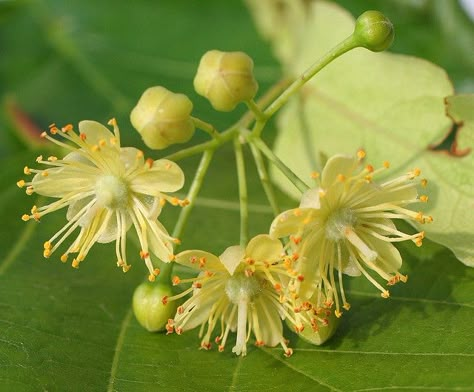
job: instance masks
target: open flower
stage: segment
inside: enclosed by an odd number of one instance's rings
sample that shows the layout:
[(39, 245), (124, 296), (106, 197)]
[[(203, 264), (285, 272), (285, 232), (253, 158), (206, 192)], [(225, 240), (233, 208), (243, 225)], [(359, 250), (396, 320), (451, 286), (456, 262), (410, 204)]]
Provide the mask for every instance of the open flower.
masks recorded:
[[(343, 308), (350, 309), (343, 289), (342, 274), (357, 276), (362, 274), (376, 287), (381, 291), (382, 297), (389, 297), (389, 291), (384, 287), (369, 273), (370, 269), (392, 285), (399, 281), (406, 281), (406, 277), (398, 272), (402, 263), (401, 255), (392, 243), (411, 239), (416, 245), (421, 246), (424, 233), (407, 234), (397, 229), (391, 219), (398, 219), (421, 223), (431, 222), (432, 218), (406, 208), (408, 204), (427, 201), (427, 196), (418, 196), (416, 184), (414, 179), (420, 175), (420, 170), (416, 169), (395, 179), (379, 183), (373, 182), (373, 178), (390, 166), (386, 161), (380, 169), (376, 170), (370, 165), (358, 170), (360, 162), (365, 156), (364, 151), (359, 151), (357, 158), (337, 155), (329, 159), (321, 175), (320, 187), (308, 190), (303, 196), (299, 208), (283, 212), (272, 223), (270, 234), (276, 238), (290, 236), (300, 258), (296, 268), (301, 277), (296, 283), (296, 290), (302, 298), (310, 298), (320, 290), (324, 293), (327, 307), (335, 303), (335, 312), (338, 318), (341, 314), (341, 303), (336, 285), (335, 269), (336, 271)], [(421, 184), (426, 186), (426, 180), (422, 180)]]
[[(282, 293), (283, 284), (292, 276), (291, 268), (285, 260), (283, 247), (279, 240), (272, 239), (267, 235), (260, 235), (253, 238), (245, 249), (240, 246), (231, 246), (219, 257), (204, 251), (194, 250), (185, 251), (176, 255), (175, 261), (198, 271), (200, 275), (191, 279), (173, 278), (175, 284), (192, 282), (192, 287), (176, 296), (162, 299), (165, 302), (178, 299), (192, 292), (192, 295), (178, 310), (174, 320), (168, 320), (168, 332), (175, 330), (178, 334), (201, 325), (201, 347), (208, 350), (211, 346), (211, 336), (218, 323), (220, 327), (220, 332), (215, 339), (219, 346), (219, 351), (223, 351), (230, 332), (237, 332), (236, 343), (232, 351), (238, 355), (246, 355), (246, 344), (252, 331), (255, 336), (257, 346), (275, 346), (279, 344), (283, 347), (286, 356), (290, 356), (292, 351), (287, 345), (283, 334), (282, 319), (287, 317), (296, 322), (291, 314), (292, 306)], [(207, 323), (207, 332), (203, 331)]]
[(48, 167), (42, 170), (24, 167), (25, 175), (35, 174), (31, 181), (19, 180), (17, 186), (26, 187), (26, 194), (37, 194), (58, 199), (42, 207), (33, 206), (30, 214), (24, 214), (22, 218), (25, 222), (32, 218), (38, 221), (45, 215), (67, 207), (67, 224), (44, 243), (44, 256), (48, 257), (79, 227), (80, 233), (61, 257), (62, 262), (66, 262), (70, 253), (78, 253), (71, 263), (76, 269), (96, 242), (105, 243), (116, 241), (117, 264), (125, 273), (130, 267), (126, 259), (126, 233), (133, 224), (141, 245), (140, 256), (145, 262), (150, 274), (150, 281), (160, 272), (154, 268), (150, 256), (150, 252), (163, 261), (169, 261), (173, 251), (172, 243), (178, 241), (168, 235), (168, 231), (156, 220), (166, 200), (175, 205), (186, 203), (164, 193), (178, 191), (184, 184), (184, 175), (178, 165), (168, 160), (159, 160), (145, 159), (142, 151), (130, 147), (120, 148), (120, 134), (115, 119), (108, 122), (114, 129), (113, 133), (99, 123), (92, 121), (83, 121), (79, 123), (79, 135), (74, 131), (71, 125), (59, 129), (53, 124), (50, 128), (50, 134), (62, 137), (66, 142), (53, 138), (45, 132), (41, 136), (70, 151), (62, 160), (52, 156), (46, 159), (41, 156), (35, 161)]

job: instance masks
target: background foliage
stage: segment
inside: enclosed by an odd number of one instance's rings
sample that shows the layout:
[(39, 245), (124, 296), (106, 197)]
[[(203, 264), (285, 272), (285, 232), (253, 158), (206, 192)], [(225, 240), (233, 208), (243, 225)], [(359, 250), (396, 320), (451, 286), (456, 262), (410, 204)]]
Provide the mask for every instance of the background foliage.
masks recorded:
[[(78, 272), (54, 258), (42, 259), (42, 243), (58, 228), (64, 218), (57, 213), (38, 224), (22, 222), (19, 218), (33, 203), (14, 186), (25, 164), (32, 165), (35, 156), (46, 149), (28, 134), (55, 121), (58, 125), (90, 118), (104, 122), (114, 115), (123, 129), (125, 144), (141, 143), (130, 129), (128, 114), (141, 93), (147, 86), (159, 84), (189, 95), (195, 103), (195, 114), (221, 128), (237, 118), (240, 112), (227, 115), (212, 113), (209, 104), (192, 92), (192, 78), (200, 56), (208, 49), (244, 50), (254, 58), (262, 91), (280, 76), (279, 67), (268, 46), (259, 37), (243, 4), (236, 0), (135, 1), (131, 4), (108, 0), (97, 2), (40, 0), (22, 1), (0, 1), (0, 92), (2, 100), (0, 123), (1, 190), (0, 305), (0, 391), (147, 391), (152, 390), (207, 391), (304, 390), (372, 391), (383, 390), (474, 390), (474, 351), (472, 322), (474, 314), (474, 271), (461, 265), (447, 249), (429, 242), (420, 249), (407, 245), (401, 247), (405, 262), (402, 272), (411, 276), (407, 284), (394, 287), (390, 300), (384, 300), (365, 282), (349, 281), (353, 308), (345, 314), (335, 337), (321, 348), (306, 344), (288, 332), (296, 355), (286, 360), (279, 349), (251, 348), (247, 358), (237, 358), (231, 353), (200, 352), (195, 331), (181, 336), (146, 333), (136, 322), (131, 312), (131, 293), (147, 272), (138, 259), (126, 275), (114, 267), (113, 248), (97, 245)], [(385, 11), (397, 27), (397, 39), (392, 51), (422, 56), (448, 69), (458, 91), (473, 92), (473, 27), (454, 1), (360, 1), (340, 0), (355, 16), (370, 7)], [(238, 239), (237, 195), (232, 152), (228, 150), (219, 152), (182, 242), (186, 248), (200, 247), (218, 253)], [(251, 177), (251, 221), (254, 234), (266, 231), (272, 218), (256, 179)], [(172, 225), (177, 212), (170, 208), (163, 214), (168, 227)], [(197, 160), (183, 162), (187, 175), (191, 176)], [(281, 196), (283, 203), (292, 207), (292, 202)]]

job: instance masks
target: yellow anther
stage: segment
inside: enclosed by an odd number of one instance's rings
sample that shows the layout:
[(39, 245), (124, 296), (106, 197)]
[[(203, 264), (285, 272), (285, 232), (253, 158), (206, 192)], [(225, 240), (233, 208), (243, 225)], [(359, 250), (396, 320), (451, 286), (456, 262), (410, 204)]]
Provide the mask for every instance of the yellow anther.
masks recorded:
[(298, 217), (302, 215), (302, 211), (299, 208), (295, 208), (293, 212), (294, 216)]
[(51, 253), (50, 249), (44, 249), (43, 254), (43, 255), (45, 258), (49, 258), (51, 254)]
[(143, 158), (144, 156), (144, 155), (143, 151), (139, 150), (138, 150), (136, 154), (136, 158), (139, 159)]
[(45, 170), (41, 172), (41, 176), (46, 177), (50, 174)]
[(428, 183), (428, 180), (426, 179), (422, 179), (420, 182), (422, 187), (426, 187)]
[(168, 257), (169, 261), (174, 261), (176, 257), (175, 256), (174, 254), (170, 254)]
[(311, 172), (311, 177), (312, 179), (316, 179), (320, 177), (320, 173), (316, 171), (312, 171), (314, 172)]
[(78, 268), (79, 268), (80, 261), (76, 259), (73, 259), (72, 263), (71, 264), (72, 267), (77, 269)]
[(23, 188), (25, 185), (25, 181), (23, 180), (18, 180), (20, 181), (16, 181), (18, 182), (16, 183), (19, 188)]
[(421, 172), (422, 171), (418, 168), (415, 168), (412, 173), (413, 173), (414, 177), (416, 177), (420, 176)]
[(335, 310), (335, 312), (334, 312), (336, 317), (339, 318), (342, 316), (342, 312), (339, 310)]
[(160, 274), (160, 270), (159, 268), (155, 268), (153, 271), (153, 275), (158, 276)]
[(115, 137), (111, 137), (109, 140), (110, 144), (112, 145), (116, 145), (117, 143), (117, 138)]
[(320, 189), (318, 192), (320, 198), (321, 198), (325, 197), (326, 193), (324, 190)]
[(41, 138), (46, 138), (47, 134), (46, 132), (42, 132), (40, 135)]
[(150, 158), (147, 158), (145, 162), (145, 163), (151, 170), (152, 166), (153, 168), (154, 160)]
[(420, 201), (423, 202), (427, 202), (428, 200), (428, 196), (426, 195), (421, 195), (419, 198)]
[(71, 124), (67, 124), (66, 126), (62, 127), (62, 129), (61, 130), (66, 133), (70, 131), (73, 131), (73, 125)]
[(60, 130), (56, 127), (51, 127), (50, 129), (50, 133), (53, 135), (58, 134), (56, 133)]
[(150, 254), (149, 256), (149, 252), (145, 252), (144, 250), (140, 250), (139, 254), (141, 259), (144, 259), (149, 258)]
[(374, 167), (373, 166), (369, 164), (370, 165), (367, 165), (365, 169), (366, 169), (367, 172), (372, 173), (374, 171)]
[(350, 304), (346, 302), (346, 303), (343, 304), (343, 308), (348, 311), (350, 310), (351, 306)]
[(43, 160), (43, 156), (41, 155), (39, 155), (36, 159), (35, 161), (38, 163), (39, 163)]
[(347, 179), (346, 178), (344, 175), (340, 174), (338, 174), (337, 177), (337, 181), (342, 182), (343, 182)]
[(44, 249), (51, 249), (52, 245), (50, 241), (46, 241), (45, 243), (44, 241)]
[(388, 290), (385, 290), (385, 291), (381, 293), (381, 297), (385, 298), (389, 298), (390, 294)]
[(151, 282), (154, 282), (156, 278), (155, 275), (151, 274), (148, 276), (148, 280)]
[(115, 127), (116, 125), (117, 127), (117, 122), (115, 118), (111, 118), (108, 122), (107, 124)]
[(33, 186), (28, 186), (26, 190), (26, 194), (28, 195), (32, 195), (34, 193), (34, 189)]
[(176, 285), (180, 284), (181, 281), (179, 277), (178, 276), (174, 276), (172, 279), (172, 284), (176, 286)]
[(23, 214), (21, 218), (24, 222), (25, 220), (25, 222), (30, 220), (30, 215), (26, 214)]
[(101, 139), (100, 141), (99, 139), (99, 146), (101, 147), (105, 147), (107, 143), (105, 139)]
[(33, 205), (31, 209), (31, 214), (33, 214), (37, 213), (38, 209), (36, 205)]
[(123, 265), (122, 268), (123, 272), (125, 273), (129, 271), (131, 267), (131, 265)]
[(27, 166), (25, 166), (23, 171), (25, 175), (30, 175), (31, 173), (31, 171), (29, 167)]
[(188, 199), (184, 199), (179, 201), (181, 207), (184, 207), (190, 204), (190, 201)]
[(357, 151), (357, 158), (360, 160), (364, 159), (366, 156), (366, 152), (363, 150), (361, 149)]
[(160, 206), (163, 207), (166, 203), (166, 199), (162, 198), (161, 198), (159, 202)]
[(181, 243), (181, 240), (177, 238), (173, 238), (172, 242), (173, 240), (173, 244), (174, 243), (178, 245), (182, 244)]
[(387, 170), (390, 166), (390, 162), (388, 161), (384, 161), (383, 164), (384, 168), (387, 168)]
[(54, 162), (58, 160), (59, 159), (55, 156), (50, 156), (46, 159), (50, 162)]
[(424, 216), (423, 218), (423, 213), (421, 211), (416, 214), (415, 219), (416, 220), (421, 223), (424, 223), (425, 221)]
[(68, 259), (68, 254), (62, 254), (60, 258), (61, 262), (66, 263)]
[(97, 152), (100, 151), (100, 147), (97, 145), (92, 145), (91, 149), (93, 152)]
[(169, 202), (174, 206), (180, 205), (179, 204), (179, 199), (175, 197), (171, 198)]

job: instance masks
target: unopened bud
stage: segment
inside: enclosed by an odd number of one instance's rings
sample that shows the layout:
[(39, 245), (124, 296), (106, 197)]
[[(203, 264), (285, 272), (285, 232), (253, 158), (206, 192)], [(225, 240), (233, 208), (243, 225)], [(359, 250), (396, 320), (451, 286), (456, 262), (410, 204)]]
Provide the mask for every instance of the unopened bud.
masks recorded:
[(176, 301), (170, 301), (165, 305), (162, 300), (162, 299), (173, 295), (170, 287), (161, 283), (154, 283), (144, 282), (136, 288), (133, 297), (133, 307), (134, 313), (139, 323), (150, 332), (164, 331), (169, 318), (173, 317), (176, 311), (177, 305)]
[(384, 51), (390, 47), (394, 39), (394, 29), (393, 25), (389, 19), (385, 17), (382, 13), (378, 11), (371, 10), (363, 13), (357, 18), (354, 33), (354, 37), (361, 46), (375, 52)]
[(211, 50), (204, 54), (200, 62), (197, 73), (194, 79), (194, 87), (197, 93), (207, 98), (215, 109), (221, 111), (230, 111), (234, 109), (238, 103), (252, 99), (255, 95), (258, 89), (258, 84), (253, 75), (253, 60), (246, 54), (242, 52), (223, 52), (216, 50)]
[(131, 122), (134, 127), (141, 135), (146, 145), (153, 149), (163, 149), (172, 144), (186, 142), (194, 135), (195, 128), (191, 115), (193, 104), (186, 95), (174, 93), (161, 86), (156, 86), (147, 89), (142, 95), (134, 109), (132, 111), (130, 117)]

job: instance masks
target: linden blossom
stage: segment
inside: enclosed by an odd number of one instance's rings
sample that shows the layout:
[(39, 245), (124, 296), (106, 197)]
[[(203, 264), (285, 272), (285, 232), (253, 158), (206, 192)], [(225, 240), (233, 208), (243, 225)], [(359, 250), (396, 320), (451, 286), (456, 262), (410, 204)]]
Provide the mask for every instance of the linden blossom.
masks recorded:
[(71, 125), (59, 129), (53, 124), (50, 128), (50, 133), (61, 137), (71, 143), (66, 143), (49, 136), (45, 131), (41, 136), (71, 152), (61, 159), (52, 156), (45, 160), (41, 156), (35, 161), (49, 167), (43, 170), (24, 167), (25, 175), (35, 174), (30, 182), (21, 180), (16, 183), (20, 187), (26, 187), (26, 193), (30, 195), (34, 193), (59, 199), (42, 207), (33, 206), (30, 214), (23, 215), (22, 220), (27, 221), (32, 218), (38, 221), (45, 215), (67, 207), (66, 225), (44, 243), (44, 256), (48, 257), (80, 226), (80, 233), (61, 257), (61, 261), (66, 262), (70, 253), (79, 253), (71, 263), (76, 269), (96, 242), (105, 243), (116, 241), (117, 264), (125, 272), (130, 268), (126, 256), (126, 233), (133, 224), (137, 233), (141, 247), (140, 256), (144, 261), (150, 273), (149, 280), (153, 281), (160, 271), (152, 263), (150, 252), (163, 261), (170, 261), (173, 257), (173, 246), (178, 240), (170, 236), (165, 228), (157, 219), (166, 200), (174, 205), (186, 205), (187, 200), (179, 200), (166, 194), (180, 189), (184, 183), (184, 174), (176, 163), (163, 159), (159, 160), (145, 159), (142, 151), (135, 148), (120, 146), (120, 133), (116, 122), (113, 118), (108, 124), (113, 126), (113, 133), (100, 123), (92, 121), (83, 121), (79, 123), (79, 134), (75, 133)]
[[(315, 293), (322, 291), (326, 298), (326, 306), (332, 306), (335, 301), (335, 315), (341, 317), (341, 306), (347, 310), (351, 307), (346, 299), (342, 279), (342, 273), (352, 276), (364, 275), (371, 283), (381, 291), (382, 297), (387, 298), (390, 293), (368, 273), (368, 269), (373, 271), (392, 285), (400, 281), (406, 282), (406, 277), (397, 272), (403, 263), (400, 254), (392, 243), (409, 240), (413, 241), (417, 246), (421, 246), (424, 233), (407, 234), (398, 230), (391, 219), (399, 219), (421, 223), (430, 223), (433, 217), (404, 208), (409, 204), (428, 201), (428, 197), (424, 195), (418, 197), (416, 183), (412, 181), (420, 175), (420, 170), (416, 169), (395, 179), (378, 184), (373, 181), (374, 177), (389, 167), (389, 163), (385, 161), (382, 168), (375, 170), (370, 164), (361, 170), (357, 170), (358, 165), (365, 156), (364, 151), (358, 151), (357, 158), (337, 155), (329, 159), (321, 175), (319, 188), (311, 189), (303, 194), (299, 208), (284, 212), (275, 218), (271, 226), (270, 233), (274, 238), (292, 236), (294, 247), (300, 256), (296, 271), (305, 279), (295, 280), (296, 292), (303, 298), (311, 298)], [(334, 269), (338, 270), (340, 298), (337, 291)], [(426, 187), (426, 180), (422, 180), (421, 185)], [(315, 179), (320, 177), (314, 174)]]
[[(175, 262), (192, 268), (200, 272), (196, 278), (187, 279), (173, 278), (173, 284), (192, 282), (192, 286), (177, 296), (163, 298), (163, 303), (181, 298), (192, 292), (192, 297), (178, 308), (175, 318), (169, 320), (167, 327), (169, 333), (175, 331), (179, 334), (201, 325), (201, 347), (208, 350), (211, 346), (211, 336), (217, 324), (221, 326), (219, 335), (215, 338), (219, 351), (223, 351), (230, 331), (237, 331), (236, 343), (232, 350), (235, 354), (245, 356), (247, 351), (246, 344), (252, 331), (255, 336), (257, 346), (272, 346), (281, 345), (286, 356), (290, 356), (293, 351), (288, 346), (283, 334), (282, 319), (286, 319), (296, 332), (302, 331), (305, 325), (311, 325), (316, 332), (320, 325), (327, 325), (327, 320), (320, 317), (321, 311), (313, 307), (308, 301), (302, 303), (293, 296), (286, 293), (284, 289), (289, 281), (296, 273), (293, 269), (294, 260), (284, 255), (284, 249), (279, 240), (273, 239), (266, 235), (258, 235), (251, 240), (245, 249), (240, 246), (231, 246), (219, 257), (207, 252), (196, 250), (183, 251), (176, 256)], [(205, 324), (208, 330), (204, 333)]]

